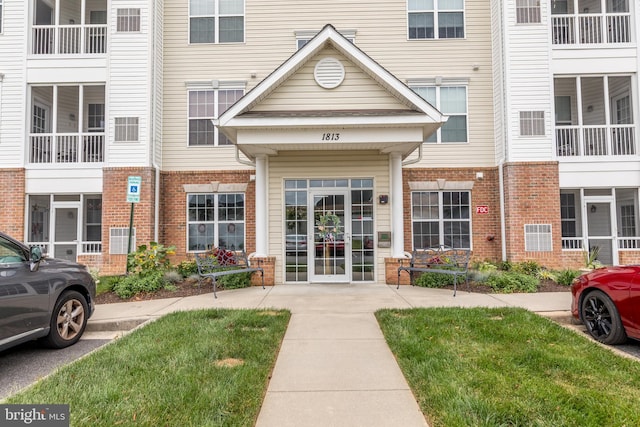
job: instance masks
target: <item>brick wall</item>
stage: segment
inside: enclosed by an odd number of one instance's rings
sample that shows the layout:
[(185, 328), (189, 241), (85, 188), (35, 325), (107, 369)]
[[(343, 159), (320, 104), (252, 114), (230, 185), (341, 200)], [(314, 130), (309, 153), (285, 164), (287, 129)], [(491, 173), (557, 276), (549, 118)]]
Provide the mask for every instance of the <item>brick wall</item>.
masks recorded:
[[(487, 260), (499, 261), (501, 257), (500, 202), (498, 174), (498, 168), (450, 169), (403, 169), (404, 213), (404, 238), (406, 251), (412, 251), (411, 197), (411, 191), (409, 187), (409, 182), (446, 180), (447, 182), (464, 181), (470, 181), (475, 182), (471, 191), (471, 208), (473, 260)], [(476, 214), (476, 207), (480, 205), (488, 207), (488, 214)], [(477, 172), (482, 172), (483, 178), (477, 179)]]
[(21, 168), (13, 169), (0, 169), (0, 206), (2, 206), (2, 213), (0, 216), (0, 231), (4, 232), (17, 239), (22, 241), (24, 237), (25, 191), (25, 170)]
[[(184, 189), (184, 184), (209, 184), (214, 181), (223, 184), (239, 183), (248, 184), (245, 194), (245, 251), (249, 254), (255, 251), (255, 183), (249, 179), (253, 171), (227, 171), (175, 172), (161, 172), (161, 187), (162, 191), (160, 215), (161, 221), (160, 240), (168, 245), (174, 245), (176, 249), (176, 256), (171, 259), (175, 263), (187, 258), (187, 205), (187, 194)], [(265, 269), (265, 284), (267, 278)]]
[[(562, 253), (559, 179), (558, 162), (523, 162), (521, 163), (508, 163), (504, 165), (506, 245), (507, 259), (513, 262), (534, 261), (549, 268), (562, 268)], [(525, 224), (551, 224), (552, 230), (552, 251), (544, 252), (525, 252), (525, 243), (524, 228)]]
[[(121, 274), (126, 272), (126, 255), (109, 255), (109, 247), (110, 227), (129, 227), (131, 206), (126, 200), (129, 176), (140, 176), (142, 180), (141, 184), (140, 203), (135, 203), (133, 224), (136, 230), (136, 245), (147, 244), (154, 239), (155, 209), (155, 170), (151, 168), (138, 168), (129, 167), (125, 168), (103, 168), (103, 189), (102, 234), (103, 250), (102, 261), (100, 265), (93, 265), (89, 257), (86, 264), (100, 269), (100, 274)], [(136, 249), (132, 247), (132, 252)]]

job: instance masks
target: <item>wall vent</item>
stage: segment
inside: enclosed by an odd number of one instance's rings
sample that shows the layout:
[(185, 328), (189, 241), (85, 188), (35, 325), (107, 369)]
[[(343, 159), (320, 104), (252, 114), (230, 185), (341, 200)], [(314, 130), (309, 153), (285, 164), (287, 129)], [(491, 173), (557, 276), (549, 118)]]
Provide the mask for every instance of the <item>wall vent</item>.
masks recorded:
[(332, 89), (337, 87), (344, 81), (345, 75), (345, 71), (344, 67), (340, 61), (330, 56), (319, 61), (316, 66), (314, 72), (314, 78), (318, 85), (326, 89)]

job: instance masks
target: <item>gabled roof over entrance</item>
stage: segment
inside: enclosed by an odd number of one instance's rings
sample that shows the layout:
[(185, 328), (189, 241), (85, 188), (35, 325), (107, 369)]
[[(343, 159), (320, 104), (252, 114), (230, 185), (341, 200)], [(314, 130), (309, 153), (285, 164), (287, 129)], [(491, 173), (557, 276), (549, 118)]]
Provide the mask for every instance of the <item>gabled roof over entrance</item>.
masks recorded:
[(261, 154), (275, 155), (282, 150), (377, 150), (381, 152), (400, 152), (405, 158), (446, 121), (445, 116), (343, 36), (332, 25), (326, 25), (317, 35), (218, 118), (216, 124), (249, 159)]

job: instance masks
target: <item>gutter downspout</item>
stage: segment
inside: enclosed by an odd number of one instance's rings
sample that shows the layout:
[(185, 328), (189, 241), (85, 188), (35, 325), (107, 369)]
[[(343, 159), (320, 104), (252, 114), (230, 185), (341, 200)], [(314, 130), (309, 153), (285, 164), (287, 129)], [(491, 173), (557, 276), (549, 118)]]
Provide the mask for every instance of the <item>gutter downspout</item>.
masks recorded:
[(503, 124), (503, 146), (502, 155), (498, 162), (499, 174), (500, 208), (501, 249), (503, 262), (507, 260), (506, 234), (505, 199), (504, 172), (503, 170), (505, 161), (508, 157), (509, 141), (509, 136), (508, 117), (505, 111), (509, 111), (508, 106), (508, 98), (505, 87), (505, 82), (508, 76), (508, 70), (506, 64), (507, 53), (504, 48), (506, 44), (504, 38), (508, 36), (504, 32), (505, 25), (504, 21), (506, 14), (504, 13), (504, 0), (500, 0), (500, 37), (499, 39), (501, 44), (500, 49), (502, 58), (500, 82), (503, 100), (502, 109), (500, 112)]
[(418, 158), (416, 159), (409, 160), (402, 163), (402, 165), (403, 167), (409, 165), (417, 163), (421, 161), (423, 156), (423, 144), (425, 143), (420, 143), (419, 147), (418, 148)]
[(235, 148), (235, 155), (236, 161), (242, 164), (254, 167), (256, 167), (256, 165), (255, 161), (245, 160), (240, 158), (240, 156), (239, 149), (237, 144), (238, 143), (234, 144)]

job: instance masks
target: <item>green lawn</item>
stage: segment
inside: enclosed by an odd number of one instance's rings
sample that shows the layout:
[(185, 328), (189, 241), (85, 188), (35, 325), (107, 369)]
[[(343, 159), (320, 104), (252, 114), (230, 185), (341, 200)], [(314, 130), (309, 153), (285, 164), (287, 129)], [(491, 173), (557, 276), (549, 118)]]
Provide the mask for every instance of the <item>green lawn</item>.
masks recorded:
[(132, 333), (79, 361), (66, 367), (27, 390), (8, 399), (6, 403), (69, 403), (72, 426), (253, 426), (258, 415), (272, 370), (291, 314), (286, 311), (233, 310), (202, 310), (170, 314)]
[(387, 341), (431, 426), (636, 426), (640, 425), (640, 363), (619, 356), (590, 340), (526, 310), (505, 308), (485, 309), (435, 308), (437, 309), (383, 310), (376, 314)]

